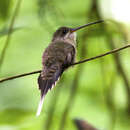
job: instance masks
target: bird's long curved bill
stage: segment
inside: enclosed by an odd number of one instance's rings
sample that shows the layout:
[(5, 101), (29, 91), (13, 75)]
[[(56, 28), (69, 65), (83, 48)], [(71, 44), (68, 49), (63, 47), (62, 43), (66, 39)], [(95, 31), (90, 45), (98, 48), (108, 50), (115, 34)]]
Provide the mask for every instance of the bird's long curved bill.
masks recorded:
[(92, 25), (104, 22), (103, 20), (99, 20), (99, 21), (89, 23), (76, 28), (72, 28), (71, 32), (74, 32), (81, 29), (86, 27)]

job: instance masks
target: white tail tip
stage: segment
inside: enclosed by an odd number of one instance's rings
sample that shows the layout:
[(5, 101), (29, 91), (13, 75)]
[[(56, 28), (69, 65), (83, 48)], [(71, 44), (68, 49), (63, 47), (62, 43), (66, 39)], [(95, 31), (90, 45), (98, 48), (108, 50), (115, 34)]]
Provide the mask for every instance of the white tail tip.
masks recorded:
[(39, 116), (41, 112), (44, 100), (44, 95), (43, 95), (40, 100), (37, 111), (36, 116)]

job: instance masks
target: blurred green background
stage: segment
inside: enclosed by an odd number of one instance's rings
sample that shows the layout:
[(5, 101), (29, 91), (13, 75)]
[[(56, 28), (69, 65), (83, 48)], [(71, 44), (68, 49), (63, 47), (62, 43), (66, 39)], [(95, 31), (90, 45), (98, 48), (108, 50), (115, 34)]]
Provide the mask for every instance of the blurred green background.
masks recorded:
[[(125, 49), (117, 54), (106, 56), (105, 57), (69, 68), (63, 75), (61, 79), (53, 90), (46, 95), (41, 115), (36, 118), (36, 112), (40, 97), (40, 92), (38, 89), (37, 80), (38, 74), (32, 75), (25, 77), (0, 83), (0, 130), (64, 130), (77, 130), (73, 120), (76, 118), (85, 120), (100, 130), (130, 130), (130, 62), (129, 57), (130, 53), (130, 49)], [(3, 49), (7, 45), (3, 61), (0, 65), (0, 79), (10, 76), (12, 76), (41, 69), (42, 66), (41, 61), (42, 54), (44, 50), (50, 42), (53, 34), (56, 29), (61, 26), (76, 27), (94, 21), (101, 19), (107, 21), (103, 24), (94, 25), (78, 32), (77, 61), (100, 54), (129, 43), (130, 39), (130, 16), (129, 14), (130, 10), (129, 6), (130, 4), (129, 0), (124, 1), (110, 0), (82, 0), (77, 1), (73, 0), (8, 0), (0, 0), (0, 60), (2, 57)], [(9, 33), (11, 24), (18, 2), (20, 2), (18, 9), (13, 22), (11, 34)], [(8, 42), (5, 41), (10, 37)]]

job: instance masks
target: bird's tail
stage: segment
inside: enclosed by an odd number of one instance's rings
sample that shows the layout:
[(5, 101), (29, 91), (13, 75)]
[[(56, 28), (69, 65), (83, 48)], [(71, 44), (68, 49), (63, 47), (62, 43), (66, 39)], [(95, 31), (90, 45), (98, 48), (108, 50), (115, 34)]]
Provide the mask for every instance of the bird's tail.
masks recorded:
[[(35, 115), (39, 116), (42, 109), (43, 104), (45, 96), (48, 91), (49, 90), (50, 90), (55, 86), (57, 81), (62, 74), (63, 72), (61, 68), (58, 68), (58, 66), (52, 66), (48, 71), (47, 75), (45, 72), (41, 72), (40, 76), (39, 76), (38, 80), (39, 88), (41, 91), (41, 97), (37, 112), (37, 114)], [(44, 75), (44, 78), (41, 76), (42, 75)], [(46, 71), (46, 69), (43, 70)]]
[(44, 100), (45, 95), (41, 96), (41, 97), (38, 107), (37, 111), (36, 116), (39, 116), (41, 112)]

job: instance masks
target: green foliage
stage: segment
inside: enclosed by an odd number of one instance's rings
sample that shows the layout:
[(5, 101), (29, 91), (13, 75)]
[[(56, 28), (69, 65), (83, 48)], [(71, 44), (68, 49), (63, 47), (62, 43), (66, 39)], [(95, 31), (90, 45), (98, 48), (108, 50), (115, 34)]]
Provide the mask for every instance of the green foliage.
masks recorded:
[(12, 2), (12, 0), (0, 0), (0, 19), (5, 20), (8, 18), (10, 10), (10, 6)]
[[(57, 89), (59, 92), (58, 98), (56, 101), (56, 107), (55, 107), (52, 120), (50, 130), (58, 130), (60, 125), (62, 116), (68, 100), (69, 100), (70, 90), (77, 71), (80, 66), (83, 70), (79, 75), (78, 89), (69, 113), (68, 113), (65, 125), (65, 130), (76, 130), (76, 127), (73, 122), (73, 118), (80, 118), (89, 122), (99, 129), (112, 130), (130, 130), (130, 124), (129, 126), (130, 119), (127, 110), (127, 96), (124, 81), (121, 75), (118, 71), (114, 57), (109, 55), (103, 58), (80, 65), (78, 65), (67, 70), (61, 80), (53, 90), (46, 95), (42, 112), (39, 118), (35, 116), (40, 97), (40, 93), (38, 89), (37, 80), (38, 74), (4, 82), (0, 84), (0, 130), (45, 130), (45, 128), (49, 113), (57, 94)], [(30, 72), (34, 70), (41, 69), (41, 58), (44, 50), (50, 42), (53, 33), (58, 27), (63, 26), (75, 27), (90, 22), (94, 19), (99, 20), (96, 18), (92, 18), (88, 16), (91, 8), (91, 1), (82, 0), (82, 1), (75, 2), (75, 0), (52, 0), (52, 4), (50, 1), (36, 0), (37, 1), (23, 0), (18, 17), (16, 17), (15, 26), (13, 30), (14, 34), (11, 34), (11, 39), (2, 69), (0, 72), (0, 78), (16, 75), (21, 73)], [(106, 37), (112, 38), (117, 48), (126, 42), (124, 38), (124, 34), (123, 31), (127, 28), (119, 28), (120, 26), (117, 21), (115, 25), (115, 23), (110, 22), (106, 24), (107, 33), (105, 32), (101, 25), (95, 25), (78, 32), (78, 39), (77, 60), (82, 59), (100, 54), (110, 50), (110, 44)], [(11, 0), (0, 0), (0, 14), (1, 18), (10, 21), (9, 14), (12, 11), (9, 9)], [(130, 77), (130, 71), (129, 67), (130, 63), (129, 56), (129, 49), (120, 52), (121, 63), (127, 76)], [(8, 32), (8, 27), (7, 27), (0, 30), (0, 56), (6, 39), (6, 35)], [(1, 25), (6, 26), (6, 23), (2, 21)], [(40, 21), (38, 16), (40, 11)], [(24, 25), (27, 29), (22, 29)], [(83, 48), (86, 51), (82, 52)]]

